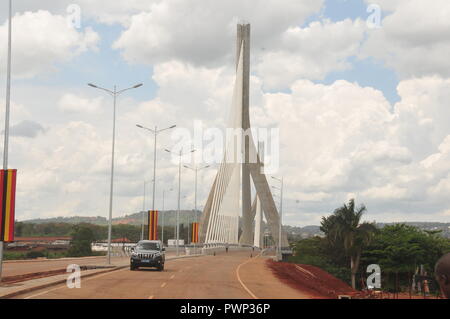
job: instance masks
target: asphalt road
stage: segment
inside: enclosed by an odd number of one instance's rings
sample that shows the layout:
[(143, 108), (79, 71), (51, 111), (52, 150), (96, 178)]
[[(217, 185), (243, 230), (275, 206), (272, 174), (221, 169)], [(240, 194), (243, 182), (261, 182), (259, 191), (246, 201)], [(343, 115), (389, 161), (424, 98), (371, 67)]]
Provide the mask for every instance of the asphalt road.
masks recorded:
[[(2, 275), (6, 277), (10, 276), (14, 276), (28, 274), (32, 273), (49, 271), (53, 270), (66, 269), (68, 265), (73, 264), (77, 264), (81, 266), (96, 265), (106, 265), (106, 257), (96, 257), (92, 258), (69, 258), (65, 259), (45, 260), (36, 260), (18, 261), (10, 262), (6, 261), (3, 265), (3, 271)], [(127, 257), (112, 257), (112, 263), (122, 262), (129, 259)]]
[(105, 298), (134, 299), (217, 299), (280, 298), (309, 298), (305, 294), (282, 283), (274, 277), (266, 266), (266, 257), (254, 257), (258, 253), (250, 251), (231, 251), (227, 254), (221, 253), (214, 256), (206, 256), (176, 259), (166, 261), (165, 270), (161, 272), (151, 269), (145, 269), (137, 271), (131, 271), (127, 268), (87, 278), (81, 280), (81, 288), (68, 289), (66, 285), (56, 286), (18, 296), (15, 298), (54, 299), (101, 299)]
[[(80, 266), (103, 266), (107, 265), (107, 260), (106, 256), (100, 256), (98, 257), (88, 257), (74, 258), (52, 259), (21, 260), (13, 261), (5, 261), (3, 264), (3, 269), (2, 276), (6, 277), (10, 276), (14, 276), (54, 270), (66, 269), (69, 264), (76, 264)], [(114, 265), (120, 265), (125, 262), (129, 261), (129, 257), (112, 257), (110, 262)], [(176, 256), (176, 251), (172, 248), (166, 252), (166, 256)], [(182, 249), (181, 254), (185, 253), (184, 249)]]

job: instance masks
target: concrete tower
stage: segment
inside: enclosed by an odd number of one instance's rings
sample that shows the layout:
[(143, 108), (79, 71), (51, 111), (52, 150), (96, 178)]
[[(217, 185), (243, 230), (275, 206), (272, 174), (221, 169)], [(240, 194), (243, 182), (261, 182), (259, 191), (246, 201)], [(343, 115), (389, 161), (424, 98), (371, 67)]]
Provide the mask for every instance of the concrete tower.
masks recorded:
[[(233, 115), (230, 127), (243, 129), (244, 134), (241, 143), (242, 163), (226, 161), (226, 157), (236, 145), (232, 144), (226, 146), (224, 161), (221, 164), (208, 197), (202, 216), (200, 226), (200, 241), (206, 244), (233, 244), (252, 245), (256, 242), (254, 236), (261, 236), (261, 231), (254, 232), (253, 222), (258, 214), (258, 225), (261, 221), (263, 212), (272, 236), (277, 244), (279, 236), (279, 215), (266, 177), (262, 171), (262, 157), (258, 153), (250, 131), (249, 97), (250, 79), (250, 24), (238, 24), (237, 29), (236, 58), (236, 77), (231, 110)], [(239, 239), (238, 235), (240, 208), (242, 208), (242, 231)], [(282, 234), (282, 247), (288, 247), (287, 234)], [(256, 191), (253, 202), (251, 191), (251, 180)]]

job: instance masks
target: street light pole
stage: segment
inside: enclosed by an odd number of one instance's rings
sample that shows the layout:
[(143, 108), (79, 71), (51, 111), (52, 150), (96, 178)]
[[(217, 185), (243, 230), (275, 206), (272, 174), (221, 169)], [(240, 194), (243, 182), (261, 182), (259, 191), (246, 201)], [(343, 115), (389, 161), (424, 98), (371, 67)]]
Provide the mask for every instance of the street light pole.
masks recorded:
[(141, 238), (139, 239), (143, 240), (144, 236), (144, 232), (145, 214), (145, 206), (146, 188), (146, 181), (144, 181), (144, 185), (143, 202), (142, 216), (141, 229)]
[[(181, 192), (181, 162), (182, 156), (186, 154), (195, 152), (195, 150), (191, 150), (190, 152), (183, 153), (183, 150), (181, 149), (178, 155), (179, 157), (179, 169), (178, 180), (178, 206), (176, 218), (176, 255), (179, 256), (179, 222), (180, 212)], [(167, 149), (165, 151), (169, 153), (176, 154)]]
[(113, 132), (112, 145), (111, 170), (110, 187), (109, 212), (108, 235), (108, 264), (111, 264), (111, 251), (112, 229), (112, 217), (113, 195), (113, 185), (114, 171), (115, 149), (115, 139), (116, 117), (116, 105), (117, 89), (115, 85), (114, 88), (114, 92), (113, 96), (114, 104), (113, 110), (114, 108), (113, 115)]
[(158, 130), (157, 126), (153, 129), (148, 128), (138, 124), (136, 124), (137, 127), (152, 132), (154, 135), (154, 152), (153, 173), (153, 181), (152, 202), (152, 210), (155, 210), (155, 202), (156, 182), (156, 161), (157, 155), (156, 157), (157, 149), (157, 135), (162, 132), (176, 127), (176, 125), (174, 125), (170, 127), (164, 129)]
[[(7, 73), (6, 98), (5, 123), (4, 138), (3, 169), (6, 170), (8, 169), (8, 149), (9, 143), (10, 109), (10, 101), (11, 79), (11, 59), (12, 37), (12, 0), (9, 0), (9, 9), (8, 32), (8, 40)], [(3, 253), (4, 242), (0, 240), (0, 281), (1, 283), (2, 275)]]
[(280, 204), (279, 223), (279, 228), (278, 249), (278, 253), (281, 257), (281, 251), (282, 245), (281, 247), (282, 235), (282, 221), (283, 197), (284, 179), (282, 176), (281, 179), (272, 176), (272, 178), (280, 182), (281, 184), (281, 188), (273, 187), (280, 190)]
[(115, 85), (113, 91), (97, 86), (91, 83), (87, 84), (94, 88), (96, 88), (105, 91), (113, 96), (113, 122), (112, 145), (111, 168), (110, 187), (109, 210), (108, 236), (108, 249), (107, 260), (108, 264), (111, 264), (111, 248), (112, 226), (112, 219), (113, 197), (114, 166), (115, 152), (115, 146), (116, 124), (116, 102), (117, 96), (128, 90), (138, 88), (144, 84), (138, 84), (132, 87), (118, 91)]
[[(165, 194), (166, 190), (163, 190), (162, 207), (162, 242), (164, 245), (164, 236), (165, 218)], [(169, 192), (173, 190), (174, 189), (170, 189)]]
[(176, 224), (176, 255), (179, 256), (179, 222), (180, 212), (180, 208), (181, 184), (181, 161), (182, 153), (180, 150), (179, 161), (179, 165), (178, 192), (178, 203), (177, 207)]
[(141, 240), (145, 239), (144, 238), (144, 228), (145, 222), (146, 208), (145, 210), (146, 204), (146, 184), (149, 182), (144, 180), (144, 184), (143, 201), (142, 217), (141, 228)]
[[(195, 167), (193, 168), (186, 165), (183, 166), (186, 168), (192, 170), (195, 172), (195, 193), (194, 206), (195, 212), (196, 222), (199, 222), (199, 215), (197, 211), (197, 189), (198, 171), (204, 169), (211, 167), (209, 165), (202, 167)], [(188, 233), (189, 235), (189, 232)], [(189, 236), (188, 237), (189, 239)]]

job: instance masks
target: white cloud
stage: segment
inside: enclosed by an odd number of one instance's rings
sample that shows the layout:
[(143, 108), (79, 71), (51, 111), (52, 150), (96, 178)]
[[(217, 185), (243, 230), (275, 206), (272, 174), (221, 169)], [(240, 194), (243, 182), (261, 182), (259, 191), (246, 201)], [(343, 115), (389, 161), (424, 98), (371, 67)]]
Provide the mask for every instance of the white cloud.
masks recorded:
[[(440, 115), (446, 110), (445, 95), (449, 88), (446, 80), (439, 78), (427, 78), (404, 81), (399, 84), (400, 102), (393, 107), (386, 100), (380, 91), (345, 81), (338, 81), (330, 85), (317, 84), (306, 80), (296, 81), (291, 87), (291, 93), (264, 93), (259, 78), (253, 75), (251, 120), (253, 126), (280, 125), (282, 142), (280, 173), (286, 177), (286, 200), (299, 200), (295, 208), (286, 207), (286, 213), (294, 214), (288, 219), (294, 223), (309, 216), (329, 214), (351, 196), (355, 196), (358, 203), (364, 202), (369, 208), (368, 218), (381, 220), (387, 216), (401, 220), (417, 219), (420, 212), (432, 220), (442, 220), (442, 212), (448, 207), (447, 198), (449, 151), (449, 127)], [(18, 205), (18, 218), (64, 214), (71, 215), (106, 215), (107, 207), (111, 144), (110, 116), (99, 125), (97, 116), (81, 121), (65, 120), (50, 126), (45, 136), (38, 135), (33, 142), (23, 139), (12, 144), (14, 165), (21, 168), (20, 197), (31, 199)], [(205, 127), (223, 127), (231, 99), (232, 70), (203, 68), (177, 62), (168, 62), (155, 68), (154, 78), (160, 88), (156, 98), (140, 103), (122, 100), (120, 105), (128, 105), (127, 110), (119, 113), (117, 126), (115, 216), (140, 210), (142, 205), (142, 183), (151, 178), (153, 140), (151, 135), (134, 127), (136, 123), (166, 127), (173, 124), (192, 129), (194, 119), (203, 120)], [(158, 137), (158, 178), (157, 205), (161, 205), (161, 191), (177, 185), (177, 167), (170, 161), (171, 156), (161, 151), (174, 145), (169, 132)], [(183, 170), (182, 194), (189, 196), (183, 200), (182, 207), (192, 207), (192, 192), (193, 174)], [(216, 168), (203, 171), (199, 189), (199, 198), (206, 199)], [(416, 142), (423, 139), (424, 134), (430, 142), (429, 150), (420, 156)], [(166, 207), (176, 207), (175, 196), (166, 198)], [(425, 117), (431, 121), (427, 130), (421, 130), (419, 126)], [(189, 92), (195, 97), (190, 99)], [(85, 96), (82, 91), (78, 96)]]
[(401, 141), (412, 153), (417, 160), (421, 160), (430, 154), (435, 152), (440, 144), (449, 133), (450, 115), (450, 109), (447, 104), (450, 99), (450, 79), (434, 76), (407, 80), (400, 82), (397, 89), (398, 93), (402, 98), (395, 106), (395, 115), (399, 121), (398, 131), (396, 134)]
[[(14, 76), (21, 78), (31, 78), (43, 72), (47, 72), (55, 69), (58, 63), (63, 63), (88, 50), (95, 49), (99, 38), (98, 34), (89, 28), (79, 32), (74, 28), (69, 26), (65, 17), (58, 15), (52, 15), (50, 12), (41, 10), (36, 12), (26, 12), (22, 14), (17, 14), (13, 19), (13, 45), (12, 72)], [(7, 43), (7, 23), (5, 22), (0, 28), (0, 43)], [(0, 51), (0, 60), (6, 61), (6, 48)], [(2, 63), (0, 66), (0, 71), (5, 72), (6, 64)]]
[(234, 42), (236, 23), (242, 19), (252, 23), (252, 45), (256, 48), (269, 47), (286, 29), (302, 24), (308, 16), (318, 11), (323, 4), (322, 0), (295, 1), (291, 0), (250, 0), (233, 0), (222, 2), (191, 0), (170, 0), (153, 4), (151, 10), (137, 14), (132, 17), (130, 26), (114, 44), (114, 48), (121, 49), (126, 60), (132, 62), (153, 64), (169, 61), (175, 59), (201, 66), (215, 66), (232, 61), (234, 53), (230, 48)]
[(319, 11), (322, 6), (323, 1), (285, 1), (272, 5), (264, 1), (253, 1), (251, 6), (248, 1), (228, 1), (219, 5), (215, 3), (203, 3), (200, 9), (192, 10), (198, 0), (182, 1), (173, 0), (154, 4), (151, 10), (133, 16), (129, 27), (112, 46), (121, 50), (124, 57), (129, 63), (161, 64), (176, 61), (202, 67), (214, 68), (224, 65), (229, 65), (234, 58), (234, 51), (229, 48), (234, 46), (235, 28), (236, 22), (241, 18), (252, 23), (252, 59), (254, 59), (254, 71), (262, 79), (265, 89), (283, 89), (299, 78), (322, 79), (330, 72), (349, 68), (348, 57), (356, 55), (364, 35), (365, 25), (361, 20), (352, 21), (349, 19), (333, 23), (327, 20), (313, 22), (304, 28), (300, 27), (308, 16)]
[(423, 0), (410, 0), (406, 1), (397, 1), (392, 4), (388, 1), (380, 3), (382, 7), (395, 10), (383, 19), (381, 28), (373, 29), (369, 31), (368, 39), (364, 46), (362, 56), (367, 57), (372, 56), (384, 62), (388, 67), (393, 69), (403, 78), (419, 77), (429, 75), (440, 75), (446, 77), (450, 76), (450, 41), (450, 2), (446, 0), (427, 1)]
[(10, 127), (10, 132), (11, 136), (16, 136), (29, 138), (33, 138), (37, 136), (39, 134), (45, 132), (45, 128), (41, 125), (38, 123), (33, 121), (27, 120), (26, 120)]
[[(447, 14), (448, 5), (438, 0), (442, 10), (436, 16), (437, 5), (415, 0), (409, 1), (379, 1), (383, 8), (393, 12), (385, 18), (382, 29), (371, 31), (364, 52), (384, 61), (403, 77), (397, 88), (401, 100), (392, 106), (380, 91), (343, 80), (328, 85), (313, 83), (312, 79), (322, 79), (330, 72), (349, 68), (347, 58), (357, 54), (366, 29), (360, 20), (334, 22), (319, 20), (304, 26), (307, 17), (321, 10), (324, 1), (254, 1), (202, 2), (198, 0), (134, 1), (127, 3), (82, 0), (81, 4), (83, 21), (93, 17), (98, 21), (123, 24), (125, 29), (113, 47), (120, 50), (127, 61), (149, 64), (153, 67), (153, 78), (158, 88), (153, 99), (145, 101), (122, 97), (118, 106), (114, 216), (135, 212), (142, 208), (143, 181), (151, 179), (153, 136), (135, 127), (137, 123), (149, 126), (167, 127), (173, 124), (192, 130), (194, 120), (202, 120), (205, 127), (222, 127), (226, 122), (232, 94), (235, 24), (242, 18), (252, 23), (251, 121), (254, 127), (281, 127), (281, 174), (286, 177), (286, 202), (297, 200), (296, 207), (285, 205), (289, 222), (317, 221), (354, 195), (358, 203), (364, 202), (369, 209), (368, 218), (380, 221), (417, 219), (440, 220), (447, 218), (450, 183), (450, 110), (448, 103), (450, 96), (447, 25), (441, 16)], [(12, 138), (10, 147), (11, 165), (20, 168), (17, 209), (18, 219), (64, 215), (107, 215), (111, 158), (111, 108), (105, 97), (95, 97), (89, 88), (63, 90), (35, 84), (25, 88), (18, 85), (14, 89), (11, 126), (32, 120), (46, 129), (45, 134), (37, 134), (34, 139)], [(21, 13), (15, 17), (15, 39), (14, 70), (16, 76), (29, 77), (45, 72), (87, 50), (95, 49), (99, 35), (88, 29), (78, 31), (66, 27), (65, 2), (42, 1), (34, 6), (52, 7), (52, 14), (45, 11)], [(168, 131), (158, 137), (158, 175), (157, 206), (161, 205), (161, 191), (177, 185), (177, 168), (163, 150), (175, 142)], [(193, 208), (192, 185), (195, 179), (191, 171), (182, 171), (182, 208)], [(204, 202), (215, 174), (214, 168), (202, 172), (199, 185), (199, 202)], [(166, 196), (166, 208), (176, 207), (176, 196)], [(269, 93), (262, 89), (289, 88), (288, 93)], [(4, 42), (6, 29), (4, 24), (0, 29), (0, 40)]]
[(64, 112), (70, 112), (91, 113), (95, 113), (100, 111), (104, 99), (103, 97), (99, 97), (91, 99), (82, 97), (71, 93), (67, 93), (62, 96), (59, 101), (58, 104), (59, 109)]
[(323, 79), (330, 72), (343, 70), (351, 67), (346, 58), (357, 54), (360, 43), (363, 39), (364, 31), (364, 23), (359, 20), (353, 21), (348, 19), (335, 23), (325, 20), (321, 22), (317, 21), (310, 23), (306, 28), (296, 27), (289, 28), (281, 36), (280, 45), (277, 45), (277, 49), (273, 48), (267, 52), (262, 54), (259, 62), (256, 67), (258, 74), (262, 76), (264, 80), (264, 87), (270, 89), (282, 89), (288, 87), (292, 83), (299, 78), (305, 78), (315, 80)]
[[(68, 16), (74, 12), (69, 10), (71, 5), (77, 5), (80, 7), (81, 19), (84, 22), (89, 19), (94, 19), (99, 22), (107, 24), (120, 23), (126, 25), (129, 23), (131, 15), (151, 8), (152, 3), (158, 2), (163, 0), (131, 0), (125, 1), (93, 0), (78, 0), (75, 2), (72, 0), (41, 0), (37, 1), (33, 0), (22, 0), (13, 2), (13, 13), (21, 13), (28, 11), (46, 10), (59, 15)], [(7, 19), (7, 1), (0, 2), (0, 19)]]

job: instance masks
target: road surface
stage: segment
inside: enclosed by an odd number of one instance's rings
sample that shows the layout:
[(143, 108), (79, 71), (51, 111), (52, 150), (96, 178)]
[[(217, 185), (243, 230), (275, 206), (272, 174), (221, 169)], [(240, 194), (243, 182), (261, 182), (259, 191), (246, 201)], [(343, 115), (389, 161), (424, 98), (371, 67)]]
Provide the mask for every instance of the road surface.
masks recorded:
[(70, 289), (63, 285), (55, 286), (17, 296), (14, 298), (41, 299), (101, 299), (108, 298), (131, 299), (224, 299), (281, 298), (298, 299), (309, 298), (310, 296), (284, 284), (274, 277), (266, 265), (266, 257), (254, 257), (258, 253), (250, 251), (231, 251), (227, 254), (221, 253), (214, 256), (207, 256), (184, 258), (166, 261), (165, 269), (162, 273), (152, 269), (146, 269), (138, 271), (131, 271), (127, 268), (87, 278), (81, 280), (81, 288)]
[[(48, 271), (66, 269), (69, 264), (76, 264), (80, 266), (103, 266), (107, 265), (107, 260), (106, 256), (100, 256), (98, 257), (65, 258), (61, 259), (43, 259), (27, 260), (5, 261), (3, 264), (3, 269), (2, 276), (6, 277), (22, 275)], [(129, 257), (112, 257), (110, 262), (114, 265), (120, 265), (125, 262), (129, 261)], [(175, 256), (176, 252), (172, 247), (166, 252), (166, 256)], [(185, 255), (184, 247), (179, 254)]]

